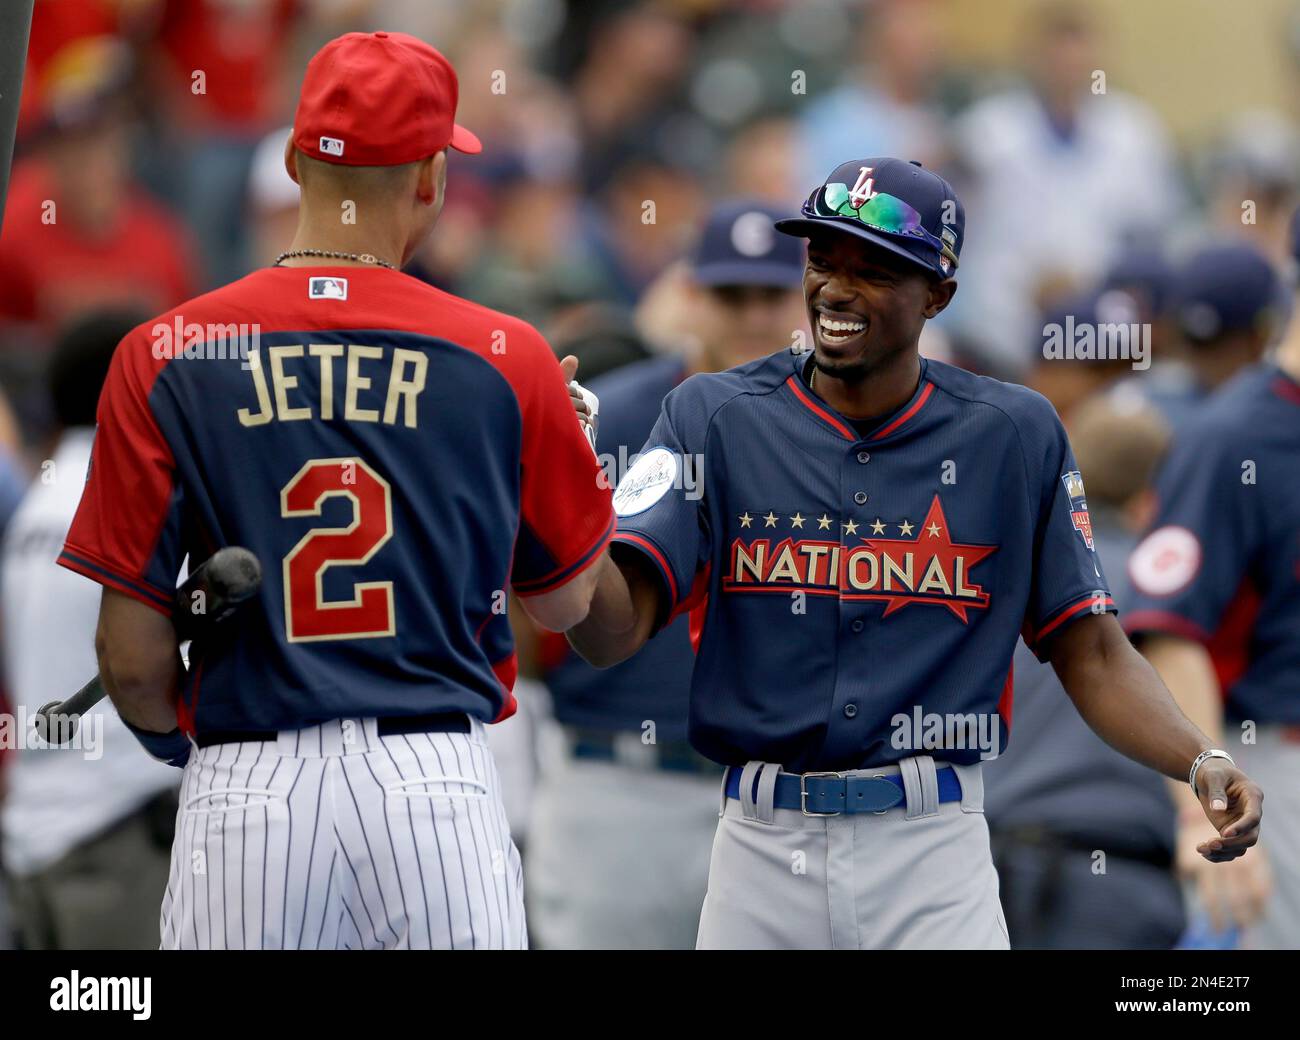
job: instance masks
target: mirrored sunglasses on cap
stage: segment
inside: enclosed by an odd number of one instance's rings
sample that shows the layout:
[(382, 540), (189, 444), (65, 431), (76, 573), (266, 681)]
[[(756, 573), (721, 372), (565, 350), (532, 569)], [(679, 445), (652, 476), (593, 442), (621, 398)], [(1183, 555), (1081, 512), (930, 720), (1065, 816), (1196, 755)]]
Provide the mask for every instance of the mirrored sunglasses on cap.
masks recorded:
[(951, 246), (924, 227), (920, 213), (900, 198), (886, 193), (877, 193), (855, 205), (856, 199), (852, 194), (850, 186), (842, 182), (832, 182), (815, 189), (802, 207), (803, 215), (811, 217), (844, 217), (855, 221), (872, 230), (895, 236), (917, 238), (927, 243), (949, 261), (954, 269), (958, 264), (958, 259)]

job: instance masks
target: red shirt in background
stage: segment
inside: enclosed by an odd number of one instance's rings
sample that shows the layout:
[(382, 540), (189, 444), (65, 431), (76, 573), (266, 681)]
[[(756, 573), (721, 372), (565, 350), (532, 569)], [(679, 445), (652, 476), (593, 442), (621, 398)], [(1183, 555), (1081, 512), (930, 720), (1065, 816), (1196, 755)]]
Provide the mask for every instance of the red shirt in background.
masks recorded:
[(43, 99), (43, 78), (51, 62), (64, 47), (83, 38), (117, 34), (119, 27), (117, 12), (112, 5), (102, 0), (37, 0), (34, 6), (29, 44), (20, 103), (19, 139), (33, 128), (41, 114)]
[[(219, 124), (226, 128), (251, 133), (262, 132), (271, 120), (278, 117), (276, 92), (285, 62), (292, 26), (297, 14), (298, 0), (267, 0), (255, 3), (238, 0), (168, 0), (158, 32), (158, 41), (169, 60), (175, 87), (188, 107), (185, 116), (202, 122)], [(193, 73), (199, 69), (205, 74), (205, 93), (193, 94)]]
[[(122, 205), (115, 227), (103, 237), (94, 238), (77, 228), (57, 195), (52, 176), (39, 160), (29, 159), (14, 166), (0, 239), (0, 321), (32, 322), (49, 335), (73, 316), (104, 305), (135, 306), (151, 314), (162, 313), (193, 294), (196, 281), (187, 233), (179, 222), (141, 192), (132, 191)], [(43, 223), (46, 199), (56, 203), (55, 223)]]

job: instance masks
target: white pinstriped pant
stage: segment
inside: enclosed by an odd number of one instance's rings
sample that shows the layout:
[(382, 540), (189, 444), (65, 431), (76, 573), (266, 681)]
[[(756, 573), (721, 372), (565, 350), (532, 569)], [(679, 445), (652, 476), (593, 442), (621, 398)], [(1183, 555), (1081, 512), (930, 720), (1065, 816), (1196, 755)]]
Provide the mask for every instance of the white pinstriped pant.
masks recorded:
[(237, 949), (523, 948), (527, 946), (520, 856), (512, 843), (500, 797), (498, 774), (478, 721), (469, 732), (378, 736), (375, 719), (349, 719), (281, 733), (276, 741), (216, 745), (194, 751), (185, 769), (169, 880), (161, 915), (162, 948)]

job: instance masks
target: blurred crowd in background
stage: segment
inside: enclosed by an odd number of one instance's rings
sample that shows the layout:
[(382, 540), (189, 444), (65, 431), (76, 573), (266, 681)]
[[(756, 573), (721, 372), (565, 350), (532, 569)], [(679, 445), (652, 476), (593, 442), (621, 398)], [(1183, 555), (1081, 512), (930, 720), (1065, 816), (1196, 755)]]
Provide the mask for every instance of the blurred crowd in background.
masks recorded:
[[(53, 363), (97, 325), (117, 328), (124, 313), (146, 317), (275, 259), (294, 233), (298, 189), (283, 171), (283, 149), (305, 61), (326, 40), (347, 30), (398, 29), (430, 41), (454, 61), (462, 85), (458, 119), (485, 142), (481, 156), (451, 154), (445, 212), (408, 271), (454, 293), (534, 322), (560, 355), (577, 353), (584, 382), (644, 358), (676, 356), (690, 369), (717, 364), (717, 343), (729, 336), (763, 339), (764, 353), (788, 345), (797, 328), (766, 318), (747, 328), (692, 282), (692, 252), (711, 211), (735, 198), (791, 213), (839, 162), (873, 154), (915, 159), (947, 176), (966, 205), (967, 229), (955, 302), (924, 334), (924, 354), (1041, 390), (1067, 420), (1097, 510), (1117, 515), (1116, 528), (1141, 529), (1141, 500), (1173, 429), (1196, 420), (1197, 402), (1275, 342), (1290, 315), (1294, 261), (1289, 221), (1300, 199), (1300, 132), (1290, 113), (1261, 104), (1203, 132), (1194, 155), (1180, 148), (1158, 109), (1125, 89), (1125, 69), (1111, 59), (1104, 5), (1064, 2), (1016, 4), (1013, 45), (992, 62), (951, 51), (952, 5), (940, 0), (642, 0), (447, 2), (416, 0), (36, 0), (19, 135), (0, 248), (0, 524), (7, 522), (66, 421), (49, 389)], [(1044, 359), (1043, 327), (1071, 316), (1078, 322), (1149, 325), (1152, 364)], [(1293, 63), (1286, 20), (1277, 25), (1277, 61)], [(1164, 924), (1174, 939), (1184, 923), (1176, 904)], [(546, 652), (533, 652), (532, 680), (547, 670)]]

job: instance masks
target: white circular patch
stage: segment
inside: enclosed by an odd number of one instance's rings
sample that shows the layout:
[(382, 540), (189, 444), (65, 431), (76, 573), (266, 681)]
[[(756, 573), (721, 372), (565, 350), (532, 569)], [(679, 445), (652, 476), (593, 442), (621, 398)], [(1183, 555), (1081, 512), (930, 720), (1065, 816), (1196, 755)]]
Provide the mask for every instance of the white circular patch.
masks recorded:
[(731, 243), (741, 255), (751, 258), (765, 256), (772, 251), (775, 240), (775, 230), (771, 219), (767, 214), (757, 211), (750, 211), (739, 216), (731, 227)]
[(1139, 591), (1152, 596), (1169, 596), (1186, 587), (1198, 572), (1202, 556), (1201, 546), (1195, 534), (1185, 528), (1177, 526), (1165, 526), (1151, 533), (1134, 550), (1129, 561), (1129, 575)]
[(675, 483), (678, 470), (678, 462), (675, 454), (666, 448), (656, 447), (640, 456), (619, 482), (613, 497), (616, 516), (627, 517), (643, 512), (659, 501)]

